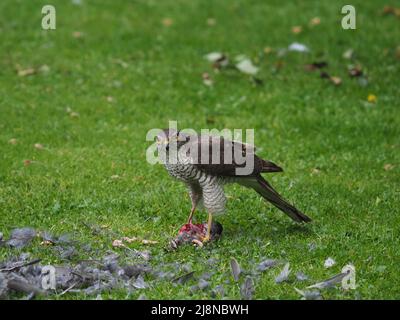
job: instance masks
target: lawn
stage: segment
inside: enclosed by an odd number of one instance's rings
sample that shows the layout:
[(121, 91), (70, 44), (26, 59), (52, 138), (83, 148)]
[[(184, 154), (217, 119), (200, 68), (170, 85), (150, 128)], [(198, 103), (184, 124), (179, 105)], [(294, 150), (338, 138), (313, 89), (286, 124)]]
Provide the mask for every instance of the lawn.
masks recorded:
[[(140, 296), (150, 299), (206, 299), (214, 297), (211, 290), (222, 283), (225, 298), (239, 299), (242, 279), (237, 283), (232, 279), (230, 261), (233, 256), (245, 271), (250, 272), (265, 258), (289, 261), (292, 272), (287, 282), (276, 284), (275, 278), (283, 267), (272, 268), (254, 277), (254, 299), (300, 299), (294, 287), (301, 289), (339, 273), (344, 265), (351, 263), (356, 267), (356, 290), (343, 290), (340, 286), (322, 291), (324, 299), (400, 299), (399, 262), (400, 131), (399, 92), (400, 60), (400, 19), (394, 14), (382, 14), (384, 5), (395, 6), (397, 1), (351, 1), (357, 11), (357, 30), (344, 30), (341, 26), (343, 1), (268, 1), (222, 0), (218, 1), (144, 0), (19, 1), (3, 0), (0, 5), (0, 230), (6, 239), (13, 228), (28, 226), (58, 235), (68, 233), (80, 243), (92, 245), (90, 251), (81, 250), (68, 263), (37, 238), (23, 250), (0, 247), (0, 261), (28, 252), (44, 264), (73, 264), (83, 259), (95, 259), (113, 250), (123, 257), (129, 250), (112, 246), (113, 240), (124, 236), (155, 240), (158, 244), (146, 245), (135, 242), (128, 245), (131, 249), (151, 251), (149, 265), (171, 267), (177, 276), (189, 270), (195, 270), (195, 278), (210, 272), (209, 288), (193, 291), (196, 278), (184, 284), (175, 284), (146, 275), (147, 289), (133, 290), (111, 290), (100, 293), (103, 299), (136, 299)], [(254, 129), (259, 155), (282, 166), (285, 172), (265, 176), (282, 194), (314, 220), (305, 226), (296, 224), (253, 192), (238, 186), (227, 186), (228, 211), (217, 220), (224, 226), (223, 238), (200, 249), (185, 245), (174, 252), (164, 251), (165, 246), (185, 221), (191, 207), (184, 185), (170, 178), (161, 165), (149, 165), (146, 160), (146, 134), (149, 129), (168, 127), (168, 120), (177, 120), (180, 128)], [(204, 56), (211, 52), (223, 52), (232, 60), (239, 55), (246, 55), (259, 69), (257, 80), (234, 69), (215, 71)], [(50, 2), (56, 7), (57, 30), (41, 30), (41, 7)], [(97, 296), (75, 292), (50, 297), (60, 299), (91, 299)], [(307, 45), (309, 53), (283, 50), (295, 42)], [(305, 65), (321, 61), (329, 63), (325, 68), (307, 72)], [(359, 65), (363, 77), (350, 77), (348, 70), (350, 64)], [(342, 81), (338, 84), (320, 76), (321, 71)], [(208, 87), (201, 78), (206, 71), (214, 83)], [(310, 279), (301, 282), (295, 278), (297, 272), (304, 272)], [(206, 212), (198, 212), (196, 221), (206, 221)], [(323, 265), (331, 257), (336, 263), (328, 269)], [(87, 226), (96, 226), (102, 232), (94, 232)]]

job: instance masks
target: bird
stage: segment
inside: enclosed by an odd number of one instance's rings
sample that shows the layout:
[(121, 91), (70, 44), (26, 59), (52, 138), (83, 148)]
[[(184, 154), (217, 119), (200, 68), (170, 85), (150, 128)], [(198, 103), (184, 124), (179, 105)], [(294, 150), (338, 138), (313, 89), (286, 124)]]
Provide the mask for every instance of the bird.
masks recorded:
[[(186, 184), (192, 205), (187, 222), (190, 226), (197, 207), (204, 207), (208, 213), (207, 230), (203, 239), (204, 243), (209, 241), (212, 224), (213, 216), (224, 213), (226, 205), (226, 197), (224, 191), (224, 184), (235, 183), (254, 190), (265, 199), (297, 222), (310, 222), (311, 218), (300, 211), (281, 196), (261, 174), (268, 173), (283, 172), (282, 168), (274, 163), (259, 157), (255, 154), (255, 148), (243, 143), (227, 139), (222, 136), (206, 134), (188, 133), (184, 130), (169, 128), (161, 130), (156, 136), (156, 140), (159, 159), (170, 175)], [(244, 173), (238, 171), (245, 168), (250, 158), (253, 163), (252, 167)], [(236, 151), (246, 160), (240, 163), (234, 155)]]

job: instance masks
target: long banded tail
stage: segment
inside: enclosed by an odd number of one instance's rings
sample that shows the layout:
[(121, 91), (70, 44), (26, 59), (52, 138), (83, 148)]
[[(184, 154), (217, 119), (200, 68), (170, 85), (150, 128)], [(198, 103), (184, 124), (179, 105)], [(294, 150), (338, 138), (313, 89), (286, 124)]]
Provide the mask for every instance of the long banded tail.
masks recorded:
[(245, 185), (251, 187), (265, 199), (271, 203), (279, 209), (285, 213), (296, 222), (310, 222), (312, 218), (310, 218), (285, 200), (281, 196), (261, 175), (257, 175), (256, 180), (252, 180), (251, 184), (246, 183)]

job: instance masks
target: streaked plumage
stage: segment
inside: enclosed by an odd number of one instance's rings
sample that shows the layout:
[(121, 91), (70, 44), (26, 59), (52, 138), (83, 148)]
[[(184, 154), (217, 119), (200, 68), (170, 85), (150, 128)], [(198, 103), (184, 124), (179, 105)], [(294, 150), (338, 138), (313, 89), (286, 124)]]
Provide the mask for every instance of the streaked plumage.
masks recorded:
[[(219, 137), (207, 135), (189, 135), (173, 130), (165, 129), (157, 138), (159, 145), (159, 153), (169, 174), (182, 181), (187, 185), (192, 203), (192, 209), (189, 218), (190, 224), (193, 213), (198, 205), (202, 203), (209, 214), (209, 221), (213, 215), (223, 213), (225, 209), (226, 198), (223, 187), (225, 183), (237, 183), (254, 190), (275, 206), (284, 212), (294, 220), (298, 222), (308, 222), (312, 220), (283, 199), (261, 175), (261, 173), (279, 172), (283, 169), (271, 162), (260, 158), (255, 154), (254, 148)], [(237, 169), (246, 167), (246, 162), (239, 163), (226, 151), (241, 152), (241, 156), (254, 159), (254, 168), (245, 175), (239, 175)], [(168, 157), (174, 155), (172, 159), (177, 161), (172, 161)], [(226, 164), (226, 160), (233, 160)]]

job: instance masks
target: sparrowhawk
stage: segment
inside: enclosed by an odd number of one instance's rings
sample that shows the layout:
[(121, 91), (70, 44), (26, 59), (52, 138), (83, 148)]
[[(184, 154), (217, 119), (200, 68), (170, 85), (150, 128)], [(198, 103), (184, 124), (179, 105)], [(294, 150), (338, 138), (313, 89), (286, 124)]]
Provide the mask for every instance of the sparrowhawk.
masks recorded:
[[(268, 201), (285, 213), (296, 222), (310, 222), (310, 218), (283, 199), (277, 191), (262, 177), (260, 173), (282, 172), (282, 168), (272, 162), (259, 158), (255, 153), (254, 148), (242, 143), (211, 135), (188, 134), (174, 129), (164, 129), (157, 136), (158, 154), (170, 175), (184, 182), (187, 186), (191, 200), (192, 206), (188, 220), (188, 224), (192, 224), (192, 217), (198, 205), (202, 203), (208, 213), (208, 226), (204, 242), (209, 240), (213, 215), (223, 213), (225, 209), (226, 198), (224, 192), (224, 183), (236, 183), (253, 189)], [(246, 161), (253, 161), (250, 171), (244, 174), (238, 171), (247, 165)], [(244, 162), (238, 163), (235, 152), (239, 152), (241, 156), (246, 158)]]

